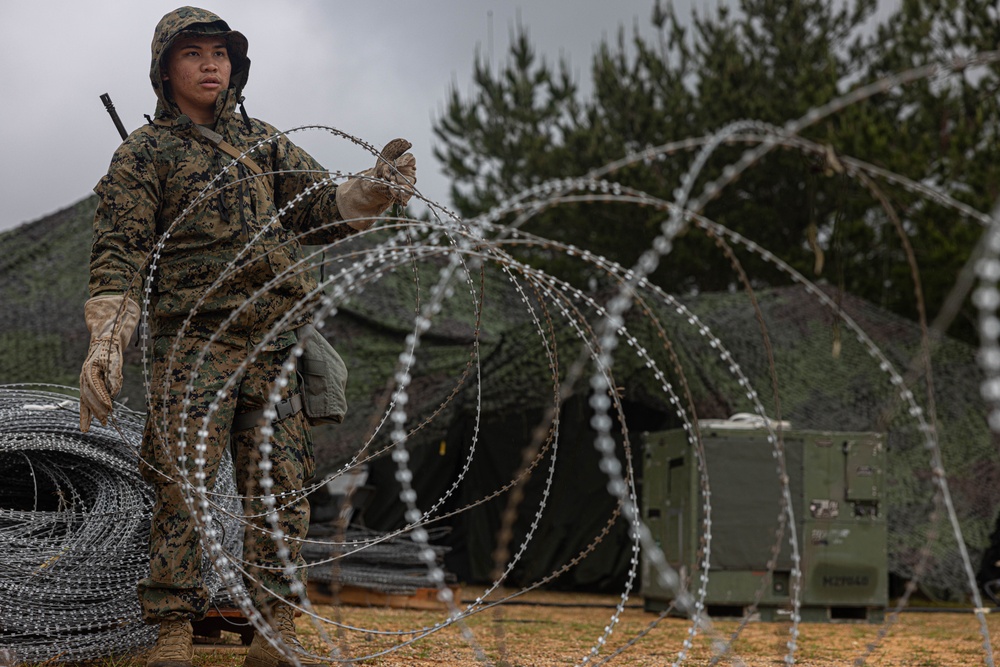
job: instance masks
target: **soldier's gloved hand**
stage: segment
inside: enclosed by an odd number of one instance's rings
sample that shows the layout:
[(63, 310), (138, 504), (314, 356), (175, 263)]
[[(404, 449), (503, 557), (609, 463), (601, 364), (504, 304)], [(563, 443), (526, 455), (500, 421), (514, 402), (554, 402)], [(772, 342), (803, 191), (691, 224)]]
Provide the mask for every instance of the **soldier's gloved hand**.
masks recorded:
[(385, 146), (375, 167), (339, 185), (336, 194), (336, 203), (341, 216), (351, 227), (361, 230), (367, 229), (392, 203), (397, 202), (405, 206), (414, 192), (412, 187), (416, 182), (416, 160), (412, 154), (405, 152), (413, 145), (405, 139), (394, 139)]
[(88, 353), (81, 370), (80, 381), (80, 430), (85, 433), (89, 430), (92, 417), (96, 417), (101, 424), (105, 425), (113, 407), (112, 401), (122, 388), (123, 350), (127, 345), (139, 320), (140, 310), (136, 303), (123, 295), (101, 295), (90, 299), (85, 304), (85, 318), (91, 337)]

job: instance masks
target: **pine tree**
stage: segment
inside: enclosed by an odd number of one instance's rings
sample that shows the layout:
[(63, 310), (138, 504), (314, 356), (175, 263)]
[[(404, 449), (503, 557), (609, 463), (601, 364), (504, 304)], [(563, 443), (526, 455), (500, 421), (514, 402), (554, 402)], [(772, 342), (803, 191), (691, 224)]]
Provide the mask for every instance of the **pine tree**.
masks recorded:
[[(478, 57), (474, 76), (478, 91), (465, 101), (453, 90), (446, 115), (435, 128), (443, 147), (438, 153), (454, 183), (454, 202), (465, 215), (481, 213), (523, 189), (552, 178), (576, 176), (637, 151), (683, 139), (708, 136), (735, 120), (752, 119), (780, 126), (837, 97), (850, 88), (917, 65), (993, 48), (1000, 43), (998, 10), (990, 0), (909, 0), (873, 34), (869, 26), (877, 1), (836, 4), (821, 0), (741, 0), (737, 12), (721, 6), (683, 26), (670, 4), (653, 4), (654, 39), (618, 31), (617, 40), (600, 45), (592, 64), (593, 95), (582, 101), (564, 63), (555, 68), (537, 61), (525, 32), (517, 32), (508, 62), (495, 77)], [(749, 237), (815, 280), (824, 281), (912, 317), (917, 311), (907, 251), (912, 246), (933, 318), (981, 231), (980, 227), (887, 182), (861, 182), (841, 169), (836, 156), (853, 156), (939, 188), (981, 210), (988, 210), (1000, 187), (998, 79), (996, 66), (971, 70), (960, 77), (919, 81), (861, 101), (804, 129), (802, 136), (822, 148), (819, 153), (780, 149), (771, 151), (705, 207), (704, 215)], [(546, 237), (590, 248), (630, 267), (657, 234), (663, 212), (619, 203), (555, 208), (531, 221), (527, 228)], [(693, 228), (683, 235), (652, 278), (673, 292), (738, 288), (737, 277), (711, 238)], [(607, 177), (670, 202), (694, 155), (688, 150), (620, 169)], [(583, 283), (594, 276), (559, 253), (537, 252), (529, 259), (542, 267)], [(723, 145), (708, 162), (693, 192), (741, 156), (747, 144)], [(753, 255), (737, 253), (756, 286), (780, 284), (789, 279)], [(967, 315), (960, 335), (971, 337)]]
[[(980, 211), (988, 212), (1000, 196), (1000, 69), (996, 65), (970, 68), (953, 77), (925, 79), (889, 92), (880, 103), (893, 122), (891, 138), (871, 158), (883, 166), (934, 188)], [(872, 78), (994, 50), (1000, 43), (1000, 8), (991, 0), (904, 0), (898, 14), (882, 26), (875, 37), (856, 52)], [(971, 255), (982, 233), (981, 224), (895, 188), (892, 195), (914, 249), (931, 318), (935, 316), (954, 285), (958, 272)], [(901, 287), (909, 279), (898, 269), (887, 277), (883, 289), (890, 295), (888, 307), (912, 317), (915, 313), (913, 301)], [(974, 339), (974, 311), (967, 301), (950, 333), (969, 340)]]

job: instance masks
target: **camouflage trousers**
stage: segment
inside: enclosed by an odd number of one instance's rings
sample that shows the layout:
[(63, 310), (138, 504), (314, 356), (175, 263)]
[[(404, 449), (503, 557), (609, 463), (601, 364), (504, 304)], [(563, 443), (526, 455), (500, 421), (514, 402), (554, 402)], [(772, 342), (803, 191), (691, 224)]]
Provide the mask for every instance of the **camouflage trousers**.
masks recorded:
[[(290, 597), (292, 580), (285, 574), (262, 498), (259, 444), (262, 439), (260, 426), (232, 433), (230, 428), (234, 415), (263, 408), (290, 349), (260, 352), (239, 381), (221, 400), (206, 427), (203, 421), (209, 406), (250, 353), (250, 348), (213, 342), (195, 378), (191, 372), (207, 341), (185, 338), (167, 368), (174, 339), (157, 338), (154, 342), (148, 415), (141, 450), (143, 476), (156, 492), (150, 535), (150, 576), (139, 582), (138, 591), (144, 621), (154, 623), (169, 619), (201, 619), (209, 608), (210, 598), (203, 584), (202, 550), (196, 526), (179, 479), (186, 479), (199, 487), (194, 463), (199, 456), (195, 449), (200, 431), (205, 428), (204, 486), (211, 491), (225, 448), (231, 446), (237, 487), (242, 497), (247, 524), (244, 529), (243, 559), (246, 563), (244, 581), (256, 608), (265, 609), (277, 596)], [(304, 538), (309, 524), (309, 500), (296, 494), (314, 471), (312, 447), (302, 411), (273, 423), (268, 457), (279, 522), (292, 562), (303, 566), (298, 539)], [(293, 372), (281, 398), (298, 393), (298, 380)], [(188, 384), (193, 387), (186, 410), (182, 404)], [(180, 447), (182, 425), (186, 431), (184, 452)]]

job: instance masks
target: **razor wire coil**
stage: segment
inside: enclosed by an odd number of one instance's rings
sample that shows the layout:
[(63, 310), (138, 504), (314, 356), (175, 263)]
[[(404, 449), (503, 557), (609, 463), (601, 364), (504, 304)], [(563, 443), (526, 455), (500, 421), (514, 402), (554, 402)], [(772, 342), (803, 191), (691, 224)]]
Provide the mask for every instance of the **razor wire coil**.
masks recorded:
[[(481, 217), (464, 221), (430, 201), (431, 221), (391, 218), (382, 229), (360, 234), (371, 246), (329, 259), (314, 253), (259, 289), (240, 309), (299, 273), (322, 266), (335, 270), (277, 326), (309, 311), (320, 328), (385, 275), (418, 263), (437, 269), (437, 276), (414, 307), (412, 325), (401, 343), (381, 416), (351, 461), (334, 474), (346, 474), (380, 449), (394, 461), (407, 526), (391, 536), (338, 532), (307, 537), (302, 546), (315, 581), (374, 582), (411, 590), (378, 570), (350, 561), (363, 556), (416, 565), (437, 588), (448, 617), (412, 631), (388, 648), (348, 658), (353, 661), (375, 658), (456, 624), (479, 662), (488, 663), (481, 643), (464, 620), (498, 604), (486, 599), (501, 587), (536, 536), (560, 457), (559, 405), (569, 391), (586, 391), (607, 491), (618, 503), (610, 522), (627, 521), (633, 552), (621, 601), (579, 664), (602, 663), (631, 647), (657, 623), (615, 648), (610, 643), (637, 576), (640, 548), (660, 582), (678, 591), (671, 608), (688, 614), (690, 626), (672, 664), (683, 664), (700, 636), (708, 637), (717, 663), (725, 657), (739, 664), (730, 649), (750, 613), (729, 638), (720, 635), (703, 605), (712, 571), (712, 495), (699, 429), (681, 369), (671, 378), (657, 355), (671, 356), (667, 325), (671, 318), (693, 331), (725, 374), (735, 401), (760, 416), (775, 460), (773, 484), (781, 493), (769, 571), (784, 541), (791, 550), (791, 622), (783, 662), (793, 664), (798, 649), (802, 581), (800, 546), (781, 433), (772, 427), (759, 387), (774, 382), (774, 404), (780, 405), (773, 358), (767, 361), (772, 378), (748, 378), (722, 332), (648, 280), (681, 231), (692, 227), (712, 237), (743, 281), (767, 348), (770, 328), (734, 250), (739, 248), (777, 267), (854, 335), (854, 344), (885, 380), (880, 399), (902, 410), (891, 426), (924, 448), (933, 489), (928, 536), (954, 539), (958, 565), (976, 603), (987, 664), (992, 665), (992, 650), (972, 567), (945, 469), (933, 407), (923, 406), (906, 373), (820, 288), (756, 242), (699, 215), (705, 204), (775, 147), (815, 152), (822, 149), (797, 136), (800, 130), (847, 106), (899, 85), (997, 61), (1000, 55), (994, 53), (899, 73), (841, 96), (778, 128), (752, 120), (732, 124), (708, 137), (645, 150), (584, 177), (559, 179), (530, 188)], [(142, 533), (152, 500), (138, 479), (136, 460), (142, 429), (139, 416), (119, 408), (114, 426), (79, 434), (73, 397), (50, 389), (5, 386), (0, 389), (0, 463), (13, 480), (0, 490), (0, 649), (11, 647), (20, 660), (78, 659), (131, 650), (150, 642), (150, 629), (135, 625), (134, 583), (143, 572)], [(439, 512), (468, 471), (476, 447), (468, 452), (454, 484), (440, 498), (419, 498), (411, 482), (421, 472), (410, 467), (409, 440), (428, 420), (413, 411), (412, 382), (428, 333), (457, 294), (467, 297), (475, 323), (466, 371), (457, 385), (472, 397), (478, 438), (484, 383), (480, 345), (484, 272), (498, 267), (526, 311), (528, 325), (552, 373), (551, 407), (530, 442), (516, 477), (496, 493), (507, 496), (508, 507), (492, 580), (474, 602), (462, 606), (453, 599), (428, 527), (446, 515)], [(638, 509), (631, 444), (615, 382), (622, 344), (641, 361), (680, 420), (699, 462), (699, 496), (705, 507), (697, 581), (684, 582), (656, 544)], [(660, 234), (632, 268), (619, 266), (593, 251), (534, 237), (526, 228), (541, 210), (568, 203), (641, 203), (665, 214)], [(980, 283), (974, 296), (983, 336), (979, 362), (989, 378), (981, 387), (993, 431), (997, 430), (997, 352), (997, 216), (973, 211), (927, 186), (838, 155), (851, 177), (881, 178), (987, 226), (987, 255), (975, 266)], [(186, 488), (200, 526), (216, 589), (238, 605), (259, 633), (278, 641), (239, 583), (246, 566), (235, 539), (246, 523), (233, 488), (209, 490), (203, 485)], [(607, 181), (613, 171), (630, 162), (654, 160), (680, 149), (697, 152), (671, 202)], [(616, 286), (615, 294), (604, 302), (529, 266), (515, 255), (516, 248), (536, 245), (596, 267)], [(544, 490), (518, 543), (509, 529), (522, 507), (518, 479), (544, 469)], [(286, 499), (270, 494), (266, 466), (261, 484), (271, 532), (286, 571), (295, 571), (277, 519)], [(163, 433), (197, 474), (205, 463), (205, 428), (198, 433)], [(695, 194), (695, 188), (715, 149), (735, 142), (749, 145), (741, 157)], [(324, 617), (298, 587), (302, 610), (327, 645), (334, 645), (326, 629), (379, 633), (378, 628), (354, 628)], [(657, 348), (633, 332), (636, 311), (668, 342)], [(270, 419), (301, 346), (295, 346), (276, 384), (265, 415)], [(325, 183), (335, 183), (346, 175), (334, 172), (284, 206), (259, 234)], [(915, 581), (929, 575), (932, 541), (922, 546), (910, 573)], [(206, 289), (199, 304), (239, 268), (240, 255)], [(289, 131), (322, 130), (376, 152), (373, 147), (334, 128), (312, 126)], [(38, 612), (17, 619), (4, 611), (38, 599)], [(892, 623), (892, 616), (856, 661), (863, 665)], [(147, 298), (143, 304), (142, 349), (148, 359)], [(222, 171), (192, 203), (214, 196)], [(168, 230), (150, 256), (149, 282)], [(570, 351), (557, 347), (557, 331), (569, 332)], [(266, 463), (269, 427), (262, 428), (261, 452)], [(574, 560), (524, 590), (558, 577)], [(625, 441), (624, 459), (618, 459), (615, 434)], [(203, 426), (216, 417), (217, 401), (210, 404)], [(309, 496), (326, 484), (328, 477), (302, 491)], [(232, 390), (246, 367), (244, 363), (225, 390)], [(914, 587), (908, 587), (895, 612), (903, 608)], [(457, 389), (440, 401), (442, 407), (456, 399)], [(60, 637), (60, 652), (53, 654), (51, 637)], [(281, 648), (294, 662), (300, 658), (286, 646)], [(155, 406), (159, 388), (147, 387)], [(405, 533), (409, 542), (403, 550), (397, 538)], [(881, 414), (869, 423), (886, 425)], [(184, 326), (198, 316), (196, 305)]]

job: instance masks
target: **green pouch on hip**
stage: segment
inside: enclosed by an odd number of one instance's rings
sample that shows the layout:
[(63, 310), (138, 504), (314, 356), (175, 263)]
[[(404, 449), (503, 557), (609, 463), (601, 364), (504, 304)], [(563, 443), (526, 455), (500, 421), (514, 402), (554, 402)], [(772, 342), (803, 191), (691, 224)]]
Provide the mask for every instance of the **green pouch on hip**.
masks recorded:
[(303, 353), (298, 362), (298, 367), (302, 380), (303, 407), (307, 421), (312, 425), (329, 424), (339, 424), (343, 422), (347, 411), (346, 386), (348, 375), (347, 367), (340, 356), (326, 338), (311, 325), (306, 325), (297, 330), (297, 335), (303, 346)]

